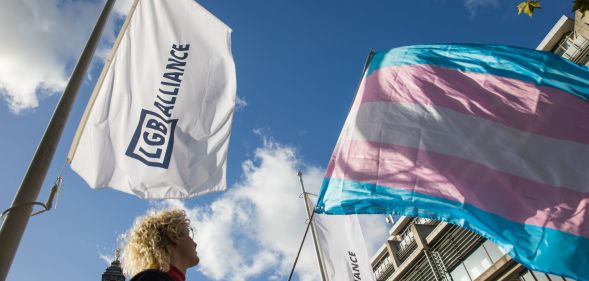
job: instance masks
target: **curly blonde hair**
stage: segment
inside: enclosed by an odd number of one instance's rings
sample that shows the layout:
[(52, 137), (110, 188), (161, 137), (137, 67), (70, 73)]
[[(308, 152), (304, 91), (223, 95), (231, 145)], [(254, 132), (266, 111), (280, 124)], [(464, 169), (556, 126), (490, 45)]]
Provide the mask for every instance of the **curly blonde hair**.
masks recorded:
[(170, 251), (169, 247), (174, 239), (181, 237), (190, 227), (190, 222), (187, 218), (186, 213), (182, 210), (174, 209), (150, 213), (143, 217), (136, 219), (134, 226), (127, 234), (126, 244), (123, 249), (122, 263), (125, 274), (131, 276), (148, 269), (157, 269), (166, 272), (170, 269)]

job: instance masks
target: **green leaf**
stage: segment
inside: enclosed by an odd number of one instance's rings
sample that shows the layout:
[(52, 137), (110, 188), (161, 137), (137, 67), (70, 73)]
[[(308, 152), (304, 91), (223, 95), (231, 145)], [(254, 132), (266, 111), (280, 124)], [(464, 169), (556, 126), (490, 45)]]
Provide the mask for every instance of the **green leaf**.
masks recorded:
[[(541, 6), (539, 0), (529, 0), (521, 2), (517, 7), (518, 9), (518, 14), (524, 13), (531, 17), (532, 17), (533, 14), (535, 9), (541, 9)], [(589, 1), (589, 0), (575, 0), (578, 1)]]

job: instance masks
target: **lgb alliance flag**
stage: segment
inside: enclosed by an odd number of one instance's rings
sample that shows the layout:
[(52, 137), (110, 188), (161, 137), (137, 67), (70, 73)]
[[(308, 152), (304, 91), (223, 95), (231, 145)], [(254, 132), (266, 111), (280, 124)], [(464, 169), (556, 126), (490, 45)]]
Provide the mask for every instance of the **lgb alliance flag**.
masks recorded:
[(376, 281), (366, 249), (366, 245), (359, 221), (357, 215), (349, 215), (343, 216), (315, 214), (313, 219), (317, 232), (321, 259), (325, 269), (326, 281)]
[(369, 65), (330, 161), (319, 197), (317, 212), (332, 214), (376, 213), (426, 217), (450, 222), (475, 231), (504, 247), (514, 259), (529, 268), (582, 280), (589, 280), (589, 102), (589, 68), (575, 64), (553, 54), (515, 47), (475, 45), (426, 45), (403, 47), (376, 54)]
[(128, 28), (120, 35), (120, 46), (113, 48), (112, 63), (103, 70), (104, 81), (96, 87), (94, 104), (89, 103), (85, 116), (78, 129), (79, 143), (74, 140), (68, 159), (72, 167), (92, 188), (109, 187), (144, 198), (185, 198), (225, 189), (226, 160), (236, 91), (235, 68), (230, 48), (230, 28), (194, 1), (188, 0), (163, 1), (159, 0), (140, 0), (128, 23)]

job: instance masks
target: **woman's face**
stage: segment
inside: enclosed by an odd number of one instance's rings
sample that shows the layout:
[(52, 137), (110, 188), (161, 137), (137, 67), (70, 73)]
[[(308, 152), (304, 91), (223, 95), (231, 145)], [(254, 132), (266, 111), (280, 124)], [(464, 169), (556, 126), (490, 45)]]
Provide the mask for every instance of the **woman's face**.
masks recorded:
[(197, 244), (193, 239), (193, 233), (192, 228), (188, 228), (184, 234), (183, 232), (176, 242), (175, 251), (177, 255), (187, 267), (191, 267), (197, 265), (199, 262), (199, 258), (197, 254), (196, 248)]
[(200, 260), (196, 252), (196, 242), (194, 242), (192, 234), (192, 228), (188, 228), (177, 237), (172, 239), (172, 243), (170, 246), (171, 253), (170, 262), (175, 266), (181, 269), (185, 270), (190, 267), (197, 265)]

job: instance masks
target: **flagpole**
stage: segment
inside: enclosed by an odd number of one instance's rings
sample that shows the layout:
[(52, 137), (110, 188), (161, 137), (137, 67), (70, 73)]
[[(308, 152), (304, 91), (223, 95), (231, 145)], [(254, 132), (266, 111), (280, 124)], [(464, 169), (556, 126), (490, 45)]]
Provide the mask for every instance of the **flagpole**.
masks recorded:
[[(301, 171), (299, 171), (298, 174), (304, 199), (310, 226), (313, 238), (313, 241), (320, 270), (321, 276), (322, 281), (326, 281), (326, 275), (322, 258), (319, 250), (320, 246), (316, 234), (315, 226), (312, 221), (312, 219), (314, 216), (315, 212), (310, 209), (307, 193), (305, 190)], [(362, 77), (357, 87), (356, 92), (354, 99), (356, 98), (359, 88), (360, 90), (361, 82), (373, 58), (376, 53), (375, 49), (371, 49), (365, 61), (364, 67), (362, 73)], [(298, 256), (297, 254), (289, 279), (290, 280), (294, 271), (294, 267), (295, 267), (298, 260)], [(301, 244), (301, 249), (305, 238), (307, 234), (308, 228), (307, 228)], [(354, 103), (353, 101), (351, 106), (350, 104), (350, 109)], [(300, 248), (299, 251), (300, 254)]]
[(348, 115), (355, 102), (358, 95), (358, 90), (359, 92), (363, 80), (375, 54), (376, 54), (376, 49), (372, 48), (367, 56), (360, 80), (357, 85), (353, 101), (350, 105), (348, 112)]
[[(296, 257), (290, 272), (289, 276), (288, 281), (291, 281), (293, 275), (303, 246), (307, 236), (309, 228), (310, 228), (311, 224), (312, 223), (309, 223), (306, 228), (304, 233), (303, 238), (300, 244)], [(313, 218), (315, 214), (315, 212), (313, 212), (309, 221), (311, 221)]]
[(36, 201), (55, 152), (78, 91), (84, 79), (86, 71), (91, 62), (95, 50), (109, 15), (116, 0), (108, 0), (103, 9), (76, 66), (60, 100), (54, 112), (27, 171), (0, 230), (0, 281), (5, 281), (33, 209), (32, 203)]
[(111, 66), (114, 55), (117, 51), (123, 36), (127, 29), (130, 21), (133, 16), (137, 6), (140, 0), (133, 0), (130, 10), (120, 30), (111, 50), (110, 54), (106, 60), (100, 75), (98, 79), (79, 123), (67, 156), (67, 162), (71, 164), (78, 145), (91, 111), (98, 95), (98, 93), (101, 88), (109, 68)]
[(324, 267), (320, 252), (320, 246), (319, 241), (316, 234), (316, 230), (312, 220), (313, 216), (313, 211), (309, 205), (308, 195), (305, 190), (303, 181), (302, 176), (302, 172), (299, 171), (298, 174), (303, 194), (303, 200), (304, 198), (308, 218), (311, 229), (313, 240), (313, 242), (320, 270), (321, 278), (322, 281), (327, 281)]

